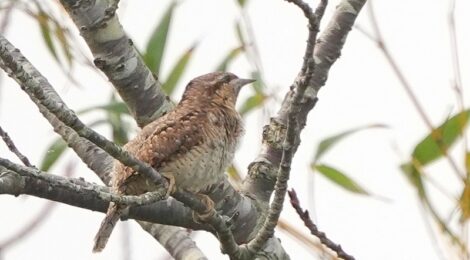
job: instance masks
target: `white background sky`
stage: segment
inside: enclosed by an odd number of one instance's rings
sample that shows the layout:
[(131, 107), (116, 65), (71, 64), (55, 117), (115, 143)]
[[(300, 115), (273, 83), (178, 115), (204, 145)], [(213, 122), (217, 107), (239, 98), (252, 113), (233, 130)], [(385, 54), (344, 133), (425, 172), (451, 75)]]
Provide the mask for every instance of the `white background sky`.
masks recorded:
[[(309, 207), (320, 229), (358, 259), (438, 259), (414, 191), (398, 169), (399, 164), (407, 159), (414, 146), (427, 132), (427, 128), (411, 104), (398, 80), (375, 44), (354, 29), (348, 38), (341, 57), (332, 69), (327, 84), (320, 92), (319, 101), (309, 117), (308, 124), (302, 135), (302, 144), (295, 158), (289, 185), (297, 190), (304, 207)], [(375, 2), (376, 14), (386, 41), (432, 122), (436, 125), (458, 109), (451, 83), (453, 78), (447, 15), (450, 1), (380, 1)], [(176, 9), (163, 65), (163, 75), (167, 74), (178, 56), (196, 41), (200, 43), (178, 90), (178, 98), (185, 83), (195, 76), (211, 71), (230, 49), (237, 46), (234, 24), (240, 17), (239, 8), (234, 0), (185, 0)], [(307, 32), (306, 21), (298, 8), (282, 0), (270, 1), (250, 0), (247, 9), (252, 21), (268, 86), (279, 87), (280, 98), (299, 71)], [(39, 229), (26, 239), (3, 253), (5, 259), (120, 259), (122, 224), (115, 230), (105, 251), (98, 255), (91, 255), (92, 241), (103, 214), (63, 205), (59, 205)], [(23, 14), (15, 12), (7, 37), (49, 80), (71, 108), (78, 109), (108, 101), (111, 86), (104, 77), (87, 69), (77, 67), (75, 76), (81, 81), (82, 87), (72, 86), (61, 73), (60, 69), (47, 52), (36, 24)], [(17, 145), (35, 164), (39, 163), (46, 148), (56, 136), (29, 99), (14, 82), (3, 75), (0, 92), (0, 124), (11, 136)], [(373, 123), (383, 123), (390, 127), (386, 130), (372, 130), (360, 133), (346, 140), (325, 156), (323, 162), (336, 166), (344, 171), (373, 193), (389, 198), (390, 202), (348, 193), (319, 176), (314, 177), (312, 185), (308, 166), (317, 143), (323, 138), (347, 129)], [(169, 1), (122, 1), (119, 15), (124, 27), (139, 48), (143, 47)], [(2, 195), (0, 199), (0, 242), (7, 238), (35, 216), (47, 201), (40, 199)], [(470, 2), (461, 0), (457, 4), (456, 17), (465, 99), (468, 105), (470, 99), (464, 87), (468, 84), (470, 34), (468, 30)], [(252, 145), (259, 142), (263, 125), (267, 123), (266, 117), (253, 112), (246, 120), (246, 136), (236, 156), (237, 165), (244, 170), (258, 152)], [(162, 248), (134, 223), (128, 222), (131, 227), (131, 248), (134, 259), (162, 259)], [(445, 161), (429, 167), (429, 173), (457, 198), (461, 188)], [(287, 235), (277, 232), (292, 259), (304, 259), (312, 257), (311, 253)], [(216, 240), (209, 235), (199, 234), (197, 242), (211, 260), (222, 258)], [(446, 214), (452, 209), (453, 203), (431, 188), (430, 192), (438, 207)], [(243, 77), (249, 76), (250, 67), (244, 58), (240, 58), (230, 67), (231, 71)], [(293, 210), (287, 203), (282, 217), (306, 232)], [(80, 165), (75, 174), (95, 183), (100, 181), (87, 168)], [(52, 173), (60, 174), (68, 162), (76, 157), (69, 151)], [(365, 7), (357, 23), (371, 32), (368, 11)], [(338, 1), (331, 1), (323, 25), (327, 23)], [(14, 159), (2, 143), (0, 149), (1, 156)], [(448, 252), (448, 242), (439, 238), (439, 247)], [(279, 104), (271, 104), (267, 111), (272, 113), (277, 110)], [(88, 122), (100, 115), (94, 114), (83, 119)], [(108, 136), (108, 129), (97, 129)], [(246, 96), (252, 90), (244, 90)], [(310, 195), (313, 188), (314, 201)]]

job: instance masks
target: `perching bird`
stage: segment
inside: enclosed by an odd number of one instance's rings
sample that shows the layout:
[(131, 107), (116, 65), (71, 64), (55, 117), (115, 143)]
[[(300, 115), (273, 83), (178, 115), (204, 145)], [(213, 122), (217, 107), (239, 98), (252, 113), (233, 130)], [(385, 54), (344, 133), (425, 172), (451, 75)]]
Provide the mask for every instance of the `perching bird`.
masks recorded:
[[(196, 78), (190, 81), (186, 88), (181, 101), (172, 111), (144, 127), (136, 137), (123, 147), (138, 159), (148, 163), (159, 172), (173, 183), (175, 190), (183, 190), (202, 195), (209, 188), (222, 180), (224, 172), (233, 159), (235, 149), (243, 130), (241, 118), (235, 107), (236, 101), (241, 87), (254, 81), (250, 79), (241, 79), (232, 73), (214, 72)], [(137, 195), (156, 190), (157, 185), (142, 175), (116, 160), (114, 167), (112, 179), (112, 188), (117, 194)], [(99, 252), (103, 250), (115, 225), (126, 206), (111, 203), (105, 217), (95, 238), (93, 252)]]

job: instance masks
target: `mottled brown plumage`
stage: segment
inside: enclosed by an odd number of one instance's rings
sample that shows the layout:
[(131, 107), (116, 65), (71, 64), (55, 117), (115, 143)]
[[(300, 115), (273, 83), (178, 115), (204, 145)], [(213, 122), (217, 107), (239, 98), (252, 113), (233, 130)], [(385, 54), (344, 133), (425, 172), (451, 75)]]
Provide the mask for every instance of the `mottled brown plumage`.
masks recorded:
[[(148, 163), (174, 184), (173, 189), (189, 191), (198, 194), (203, 194), (211, 186), (221, 181), (225, 170), (232, 160), (235, 149), (243, 130), (240, 116), (235, 107), (236, 100), (241, 87), (254, 80), (240, 79), (232, 73), (214, 72), (195, 78), (188, 84), (181, 100), (174, 110), (144, 127), (140, 133), (123, 148), (139, 159)], [(139, 195), (156, 189), (156, 184), (149, 180), (143, 175), (116, 161), (112, 182), (113, 189), (117, 194)], [(95, 238), (94, 252), (99, 252), (104, 248), (113, 228), (125, 206), (111, 203), (107, 213)]]

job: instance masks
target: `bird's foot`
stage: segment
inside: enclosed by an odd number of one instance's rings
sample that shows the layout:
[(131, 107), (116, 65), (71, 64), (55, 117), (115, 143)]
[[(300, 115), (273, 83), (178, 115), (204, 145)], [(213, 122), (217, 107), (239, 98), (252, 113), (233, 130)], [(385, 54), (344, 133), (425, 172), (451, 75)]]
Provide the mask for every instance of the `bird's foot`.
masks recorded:
[(167, 198), (176, 191), (175, 179), (174, 176), (170, 175), (168, 176), (164, 176), (168, 179), (169, 185), (168, 183), (168, 188), (166, 194), (166, 198)]
[(201, 202), (205, 205), (206, 209), (205, 211), (200, 213), (198, 212), (193, 211), (193, 220), (198, 223), (202, 223), (207, 222), (209, 218), (213, 216), (215, 213), (214, 203), (210, 197), (204, 194), (198, 193), (194, 195), (198, 196), (201, 200)]

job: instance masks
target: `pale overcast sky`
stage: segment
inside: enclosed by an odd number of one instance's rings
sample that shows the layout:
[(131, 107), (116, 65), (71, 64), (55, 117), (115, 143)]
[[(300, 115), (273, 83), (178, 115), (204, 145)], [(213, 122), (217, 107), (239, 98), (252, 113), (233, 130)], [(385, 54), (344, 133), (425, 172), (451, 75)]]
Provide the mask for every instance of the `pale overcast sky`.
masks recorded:
[[(353, 30), (348, 38), (341, 57), (332, 69), (326, 86), (320, 91), (319, 101), (309, 117), (308, 124), (302, 135), (302, 144), (296, 155), (289, 185), (297, 190), (304, 207), (309, 207), (320, 229), (357, 259), (439, 259), (414, 190), (397, 167), (409, 157), (414, 146), (427, 132), (427, 128), (407, 97), (403, 88), (376, 45), (357, 30)], [(451, 87), (453, 76), (447, 18), (450, 1), (393, 1), (375, 0), (375, 9), (385, 40), (431, 120), (436, 125), (459, 109)], [(163, 75), (167, 74), (177, 57), (195, 42), (199, 44), (189, 68), (184, 75), (176, 94), (178, 98), (184, 86), (191, 78), (212, 71), (228, 50), (238, 46), (233, 24), (240, 19), (240, 12), (235, 0), (185, 0), (177, 7), (165, 56), (167, 62), (163, 64)], [(95, 256), (91, 252), (93, 238), (104, 214), (60, 204), (34, 233), (17, 245), (2, 253), (6, 260), (35, 259), (120, 259), (123, 223), (119, 224), (104, 252)], [(250, 0), (247, 7), (260, 52), (265, 79), (269, 86), (278, 87), (279, 97), (283, 95), (299, 71), (307, 33), (305, 19), (300, 10), (293, 5), (281, 0), (270, 1)], [(11, 25), (6, 36), (49, 80), (70, 107), (77, 110), (95, 104), (104, 104), (109, 98), (111, 88), (104, 76), (77, 66), (75, 75), (82, 87), (71, 86), (47, 51), (35, 22), (22, 13), (14, 12)], [(0, 94), (0, 125), (8, 131), (17, 145), (34, 163), (38, 165), (46, 148), (56, 136), (29, 99), (13, 81), (2, 75)], [(317, 143), (327, 136), (355, 127), (376, 123), (386, 124), (390, 127), (385, 130), (370, 130), (353, 136), (342, 143), (325, 156), (322, 161), (343, 170), (374, 194), (388, 198), (387, 202), (374, 198), (348, 193), (320, 176), (310, 177), (309, 163)], [(170, 1), (121, 0), (120, 18), (125, 29), (138, 47), (142, 48)], [(39, 199), (1, 195), (0, 243), (34, 217), (47, 201)], [(245, 121), (246, 135), (236, 155), (237, 166), (244, 170), (257, 154), (254, 143), (259, 143), (263, 125), (267, 123), (267, 116), (277, 110), (278, 105), (271, 103), (265, 116), (253, 112)], [(469, 2), (461, 0), (457, 2), (456, 15), (457, 29), (465, 102), (469, 105), (469, 95), (465, 88), (469, 83), (470, 59)], [(166, 253), (136, 224), (128, 220), (132, 235), (130, 240), (133, 259), (163, 259)], [(444, 160), (429, 167), (429, 173), (455, 197), (459, 197), (460, 185)], [(313, 255), (297, 242), (282, 232), (276, 232), (292, 259), (310, 259)], [(209, 234), (197, 233), (197, 243), (210, 259), (222, 259), (217, 241)], [(454, 208), (452, 202), (431, 187), (430, 193), (444, 217)], [(250, 67), (245, 58), (240, 58), (229, 68), (241, 77), (249, 77)], [(293, 209), (287, 203), (281, 217), (307, 233)], [(78, 161), (76, 175), (95, 182), (100, 180)], [(372, 32), (366, 7), (360, 15), (357, 24)], [(51, 173), (62, 173), (65, 165), (75, 158), (71, 151)], [(338, 1), (330, 1), (322, 26), (327, 23)], [(448, 239), (438, 235), (438, 247), (449, 253)], [(14, 159), (2, 143), (0, 143), (0, 156)], [(93, 114), (82, 119), (89, 122), (101, 114)], [(97, 128), (102, 134), (110, 135), (107, 128)], [(311, 197), (313, 187), (315, 197)]]

